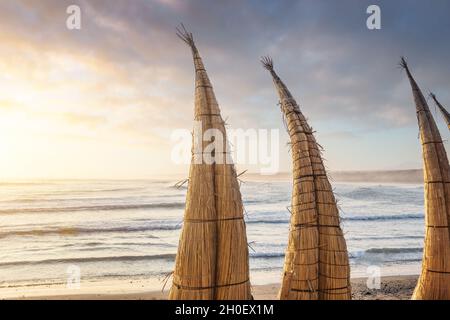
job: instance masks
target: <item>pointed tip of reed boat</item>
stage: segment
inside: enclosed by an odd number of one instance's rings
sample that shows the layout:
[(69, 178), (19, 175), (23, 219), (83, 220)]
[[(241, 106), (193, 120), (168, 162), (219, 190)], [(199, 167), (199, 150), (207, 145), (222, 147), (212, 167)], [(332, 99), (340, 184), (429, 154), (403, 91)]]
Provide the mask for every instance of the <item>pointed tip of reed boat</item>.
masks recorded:
[(261, 60), (260, 60), (264, 68), (270, 71), (273, 71), (273, 59), (269, 56), (265, 56), (261, 57)]
[(195, 46), (194, 37), (193, 39), (193, 34), (186, 29), (183, 23), (181, 23), (175, 28), (176, 30), (176, 35), (189, 46), (192, 48), (196, 47)]

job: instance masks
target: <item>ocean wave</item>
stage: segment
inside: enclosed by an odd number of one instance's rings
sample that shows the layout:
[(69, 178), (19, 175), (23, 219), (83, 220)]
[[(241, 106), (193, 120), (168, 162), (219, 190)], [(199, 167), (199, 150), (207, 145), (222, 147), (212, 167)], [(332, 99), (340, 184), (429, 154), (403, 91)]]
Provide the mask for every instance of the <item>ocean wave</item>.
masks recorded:
[(30, 208), (8, 209), (0, 209), (0, 215), (14, 214), (21, 213), (62, 213), (67, 212), (90, 211), (111, 211), (118, 210), (141, 209), (155, 209), (159, 208), (174, 209), (181, 209), (185, 207), (185, 202), (175, 202), (171, 203), (162, 203), (140, 204), (126, 204), (104, 205), (81, 206), (63, 207), (48, 207)]
[[(406, 254), (420, 254), (420, 259), (418, 255), (417, 260), (421, 260), (421, 255), (423, 251), (423, 248), (419, 247), (388, 247), (384, 248), (370, 248), (365, 250), (353, 251), (349, 253), (350, 259), (366, 259), (389, 256), (399, 256), (399, 260), (403, 261), (407, 259), (411, 259), (411, 257), (406, 257), (405, 255), (402, 259), (401, 255)], [(412, 259), (415, 261), (417, 259)]]
[(383, 203), (387, 205), (392, 204), (410, 204), (423, 205), (423, 188), (407, 188), (395, 186), (382, 186), (378, 185), (373, 187), (360, 187), (350, 191), (336, 192), (336, 196), (339, 198), (345, 198), (353, 200), (364, 201)]
[[(341, 218), (342, 221), (373, 221), (394, 220), (406, 220), (423, 219), (425, 215), (421, 214), (401, 214), (399, 215), (394, 215), (364, 216), (342, 217)], [(289, 219), (254, 219), (250, 218), (247, 220), (247, 224), (260, 224), (264, 223), (269, 224), (282, 224), (289, 223)]]
[(285, 256), (284, 251), (283, 252), (279, 252), (261, 253), (250, 253), (250, 257), (253, 258), (267, 258), (265, 259), (274, 258), (278, 258), (283, 257)]
[(262, 219), (254, 220), (250, 218), (251, 219), (246, 220), (246, 223), (249, 224), (282, 224), (289, 223), (289, 220), (287, 219)]
[(365, 216), (345, 217), (341, 219), (344, 221), (367, 221), (388, 220), (406, 220), (423, 219), (425, 215), (421, 214), (401, 214), (399, 215), (389, 215), (369, 216)]
[[(90, 247), (94, 247), (101, 246), (105, 245), (105, 242), (99, 242), (93, 241), (95, 242), (79, 242), (67, 243), (60, 246), (60, 247), (65, 248), (80, 247), (84, 247), (87, 249)], [(143, 245), (150, 245), (149, 243), (137, 242), (120, 242), (111, 244), (112, 245), (126, 246)], [(152, 239), (158, 239), (160, 238), (153, 236), (149, 235), (145, 238)], [(159, 242), (158, 245), (160, 245)]]
[[(153, 224), (140, 226), (127, 226), (121, 227), (99, 228), (94, 227), (90, 228), (86, 227), (51, 227), (39, 229), (32, 229), (32, 224), (29, 229), (0, 231), (0, 238), (3, 238), (11, 236), (40, 236), (49, 235), (72, 236), (76, 236), (82, 234), (109, 233), (124, 233), (154, 231), (174, 231), (182, 228), (182, 221), (172, 221), (172, 223), (165, 221), (155, 221)], [(421, 219), (424, 217), (421, 215), (393, 215), (391, 216), (365, 216), (345, 218), (341, 219), (344, 221), (371, 221)], [(286, 219), (250, 219), (252, 218), (246, 220), (247, 225), (270, 224), (288, 224), (290, 220)], [(424, 238), (421, 236), (408, 236), (388, 237), (368, 237), (350, 238), (353, 240), (366, 240), (389, 239), (417, 239)], [(152, 221), (147, 219), (141, 219), (147, 222)]]
[(346, 239), (349, 240), (365, 241), (366, 240), (392, 240), (397, 239), (395, 240), (406, 239), (419, 239), (423, 240), (424, 236), (401, 235), (398, 236), (375, 236), (359, 237), (347, 236)]
[(0, 238), (3, 238), (11, 236), (40, 236), (49, 235), (72, 236), (77, 236), (81, 234), (113, 233), (121, 233), (136, 232), (172, 230), (177, 230), (181, 228), (180, 224), (175, 225), (171, 224), (167, 224), (165, 225), (154, 225), (138, 227), (122, 227), (100, 228), (73, 228), (69, 227), (53, 228), (44, 229), (22, 230), (15, 230), (0, 232)]
[[(31, 265), (54, 264), (59, 264), (70, 263), (74, 264), (78, 263), (101, 262), (114, 262), (137, 261), (146, 261), (161, 260), (174, 261), (176, 257), (176, 254), (157, 254), (155, 255), (140, 255), (108, 256), (100, 257), (70, 258), (54, 259), (32, 260), (10, 261), (0, 263), (0, 266), (16, 266)], [(262, 258), (269, 259), (276, 258), (280, 258), (284, 257), (284, 251), (279, 253), (262, 253), (250, 254), (250, 257), (254, 259)]]
[(359, 187), (355, 189), (350, 191), (344, 192), (336, 192), (336, 194), (340, 197), (344, 197), (357, 200), (366, 199), (373, 199), (382, 198), (384, 199), (391, 195), (388, 191), (392, 191), (390, 187), (386, 191), (387, 187), (382, 188), (372, 187)]
[[(289, 198), (280, 198), (272, 197), (270, 198), (262, 197), (260, 198), (250, 199), (246, 200), (246, 199), (243, 200), (243, 204), (246, 206), (258, 204), (277, 204), (275, 203), (287, 204), (291, 201), (290, 200)], [(285, 204), (284, 207), (286, 206)]]
[(365, 251), (367, 253), (372, 254), (389, 254), (408, 253), (422, 253), (423, 249), (424, 248), (416, 247), (410, 248), (406, 247), (402, 247), (400, 248), (371, 248)]
[[(74, 192), (70, 193), (70, 197), (65, 197), (63, 192), (60, 197), (56, 197), (59, 195), (54, 193), (44, 194), (38, 194), (33, 197), (27, 196), (29, 197), (19, 197), (11, 199), (0, 199), (0, 203), (12, 204), (19, 203), (37, 203), (44, 202), (48, 203), (55, 202), (59, 203), (64, 202), (89, 202), (100, 201), (104, 202), (109, 201), (109, 202), (118, 201), (136, 201), (137, 197), (133, 196), (121, 196), (113, 197), (115, 196), (105, 197), (95, 196), (91, 197), (83, 196), (75, 197), (73, 196), (79, 193)], [(165, 198), (173, 196), (171, 195), (164, 195)]]
[(33, 260), (11, 261), (4, 262), (0, 263), (0, 266), (11, 266), (30, 265), (34, 265), (62, 263), (75, 263), (98, 262), (112, 262), (135, 261), (160, 260), (168, 260), (173, 261), (177, 255), (174, 254), (160, 254), (156, 255), (126, 256), (112, 256), (96, 257), (74, 258), (53, 259)]
[[(356, 259), (365, 257), (373, 255), (396, 255), (406, 253), (416, 253), (421, 254), (423, 251), (423, 249), (419, 247), (410, 248), (406, 247), (400, 248), (370, 248), (366, 250), (357, 251), (349, 252), (350, 259)], [(285, 255), (284, 250), (281, 252), (257, 253), (251, 253), (250, 256), (252, 258), (263, 258), (268, 259), (284, 257)], [(416, 259), (408, 259), (400, 259), (401, 261), (405, 261), (409, 260), (416, 261)], [(417, 259), (419, 261), (422, 259)]]
[[(0, 263), (0, 266), (15, 266), (32, 265), (53, 264), (76, 263), (103, 262), (147, 261), (160, 260), (164, 260), (173, 262), (176, 258), (176, 254), (168, 253), (167, 254), (145, 255), (126, 255), (120, 256), (86, 257), (55, 259), (32, 260), (10, 261)], [(370, 248), (370, 249), (354, 252), (350, 252), (349, 256), (351, 260), (370, 259), (370, 255), (394, 255), (390, 260), (383, 259), (383, 262), (417, 262), (421, 261), (421, 257), (414, 258), (410, 256), (403, 257), (399, 256), (395, 259), (395, 255), (406, 253), (422, 253), (422, 248)], [(250, 253), (250, 259), (277, 259), (284, 258), (285, 255), (284, 250), (280, 252)]]
[(82, 246), (76, 248), (76, 251), (81, 252), (110, 252), (120, 248), (121, 249), (131, 250), (135, 247), (138, 246), (145, 249), (152, 248), (171, 248), (169, 249), (177, 248), (177, 246), (173, 244), (160, 242), (151, 243), (150, 241), (146, 243), (125, 243), (103, 244), (95, 246), (86, 247)]

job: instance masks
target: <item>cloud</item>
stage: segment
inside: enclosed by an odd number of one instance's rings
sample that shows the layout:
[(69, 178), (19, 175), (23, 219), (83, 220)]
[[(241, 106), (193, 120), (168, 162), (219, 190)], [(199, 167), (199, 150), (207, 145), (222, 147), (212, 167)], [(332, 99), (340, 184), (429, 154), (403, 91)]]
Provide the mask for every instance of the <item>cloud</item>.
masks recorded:
[[(165, 138), (172, 129), (191, 127), (193, 112), (193, 67), (189, 49), (175, 36), (174, 27), (182, 21), (192, 31), (211, 78), (223, 114), (234, 128), (262, 127), (283, 129), (276, 96), (270, 76), (260, 67), (259, 57), (268, 53), (274, 58), (276, 70), (289, 87), (313, 126), (323, 133), (321, 143), (325, 146), (338, 136), (364, 142), (366, 132), (381, 132), (394, 128), (418, 131), (410, 89), (403, 73), (396, 65), (401, 55), (408, 56), (414, 75), (424, 90), (431, 89), (437, 93), (444, 104), (449, 104), (450, 71), (445, 67), (450, 59), (450, 43), (446, 40), (450, 30), (450, 2), (443, 0), (436, 0), (431, 3), (420, 1), (378, 1), (382, 11), (382, 30), (369, 32), (365, 24), (368, 1), (238, 1), (116, 0), (113, 5), (109, 0), (20, 0), (0, 2), (0, 18), (2, 22), (0, 37), (0, 93), (4, 102), (0, 102), (0, 110), (15, 108), (31, 114), (52, 114), (74, 130), (69, 134), (75, 134), (80, 127), (105, 134), (122, 134), (131, 141), (151, 141), (169, 146)], [(76, 3), (82, 8), (82, 31), (70, 31), (65, 28), (66, 7)], [(373, 145), (382, 152), (383, 144)]]
[[(273, 55), (277, 70), (301, 102), (302, 100), (309, 115), (317, 119), (333, 118), (344, 119), (349, 117), (372, 124), (401, 126), (413, 123), (413, 118), (407, 116), (410, 100), (406, 93), (400, 103), (405, 105), (404, 114), (400, 119), (378, 115), (390, 113), (391, 100), (398, 83), (404, 79), (403, 74), (395, 67), (400, 55), (408, 53), (417, 71), (427, 70), (421, 77), (440, 92), (450, 80), (436, 61), (448, 58), (449, 46), (437, 40), (450, 28), (446, 18), (441, 12), (450, 6), (441, 1), (434, 5), (434, 11), (420, 2), (381, 2), (384, 25), (382, 31), (369, 31), (365, 26), (365, 2), (344, 1), (338, 4), (306, 1), (282, 1), (277, 4), (263, 2), (257, 6), (251, 2), (212, 3), (207, 1), (192, 1), (187, 5), (177, 1), (117, 1), (114, 6), (108, 6), (106, 1), (79, 1), (85, 15), (83, 29), (78, 36), (66, 31), (61, 23), (58, 29), (55, 23), (64, 17), (62, 10), (69, 1), (42, 1), (40, 5), (33, 6), (34, 18), (26, 17), (22, 9), (30, 6), (31, 1), (21, 1), (16, 7), (16, 16), (24, 18), (23, 32), (38, 21), (51, 21), (36, 34), (31, 32), (28, 37), (39, 42), (47, 34), (55, 50), (64, 50), (81, 54), (87, 51), (119, 73), (122, 80), (144, 90), (142, 83), (146, 82), (147, 91), (157, 90), (163, 94), (172, 89), (181, 93), (180, 100), (186, 98), (192, 69), (188, 50), (174, 35), (174, 25), (183, 20), (193, 31), (210, 73), (220, 101), (230, 106), (229, 112), (233, 114), (247, 107), (243, 103), (262, 90), (271, 90), (271, 81), (258, 64), (258, 56), (268, 53)], [(422, 12), (422, 19), (433, 20), (433, 26), (439, 23), (440, 29), (429, 28), (428, 23), (418, 23), (418, 12)], [(248, 117), (264, 118), (264, 114), (253, 108)], [(421, 50), (428, 46), (434, 46), (444, 50)], [(272, 99), (268, 94), (264, 109), (270, 108), (268, 99)], [(418, 34), (412, 40), (410, 33)], [(396, 107), (396, 114), (400, 114), (400, 108)]]

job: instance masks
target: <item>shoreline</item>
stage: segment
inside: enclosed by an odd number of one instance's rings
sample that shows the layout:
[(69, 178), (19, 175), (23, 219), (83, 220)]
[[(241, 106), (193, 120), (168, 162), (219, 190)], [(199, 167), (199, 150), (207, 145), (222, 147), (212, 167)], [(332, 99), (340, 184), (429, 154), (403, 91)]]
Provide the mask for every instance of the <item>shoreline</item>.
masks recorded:
[[(67, 293), (68, 289), (62, 288), (53, 288), (49, 286), (45, 289), (34, 287), (27, 288), (27, 294), (16, 292), (15, 296), (11, 291), (11, 296), (3, 298), (2, 290), (0, 290), (0, 299), (5, 300), (164, 300), (168, 297), (169, 283), (163, 293), (161, 290), (155, 291), (146, 291), (144, 281), (111, 281), (100, 285), (96, 285), (78, 290), (71, 290), (71, 293)], [(367, 289), (367, 278), (351, 278), (352, 290), (352, 299), (357, 300), (410, 300), (419, 275), (403, 275), (399, 276), (390, 276), (382, 277), (380, 289)], [(276, 300), (280, 284), (255, 285), (251, 287), (255, 300)]]

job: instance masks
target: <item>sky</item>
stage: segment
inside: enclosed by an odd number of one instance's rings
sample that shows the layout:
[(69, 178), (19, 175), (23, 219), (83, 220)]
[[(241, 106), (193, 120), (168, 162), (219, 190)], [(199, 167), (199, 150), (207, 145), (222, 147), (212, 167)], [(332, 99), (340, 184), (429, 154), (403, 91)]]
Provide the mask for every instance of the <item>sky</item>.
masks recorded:
[[(0, 1), (0, 171), (0, 179), (30, 179), (97, 178), (121, 179), (150, 178), (168, 174), (187, 175), (188, 165), (174, 163), (170, 158), (175, 142), (169, 138), (176, 129), (191, 130), (193, 125), (194, 75), (190, 50), (175, 34), (175, 28), (181, 21), (193, 33), (214, 87), (222, 113), (230, 129), (280, 129), (280, 171), (290, 171), (290, 156), (277, 98), (269, 73), (260, 66), (259, 58), (268, 54), (274, 59), (275, 69), (290, 89), (315, 132), (317, 140), (323, 147), (327, 167), (331, 170), (388, 170), (421, 168), (421, 154), (416, 116), (409, 84), (404, 72), (397, 66), (401, 56), (405, 54), (415, 77), (425, 94), (432, 90), (444, 106), (450, 107), (450, 41), (449, 1), (443, 0), (421, 1), (310, 0), (289, 1), (83, 0)], [(381, 7), (381, 30), (370, 30), (366, 27), (367, 7), (373, 3)], [(73, 3), (81, 8), (81, 30), (70, 30), (66, 27), (67, 7)], [(444, 140), (448, 139), (448, 130), (430, 100), (430, 105)], [(255, 171), (259, 167), (238, 163), (238, 169)]]

